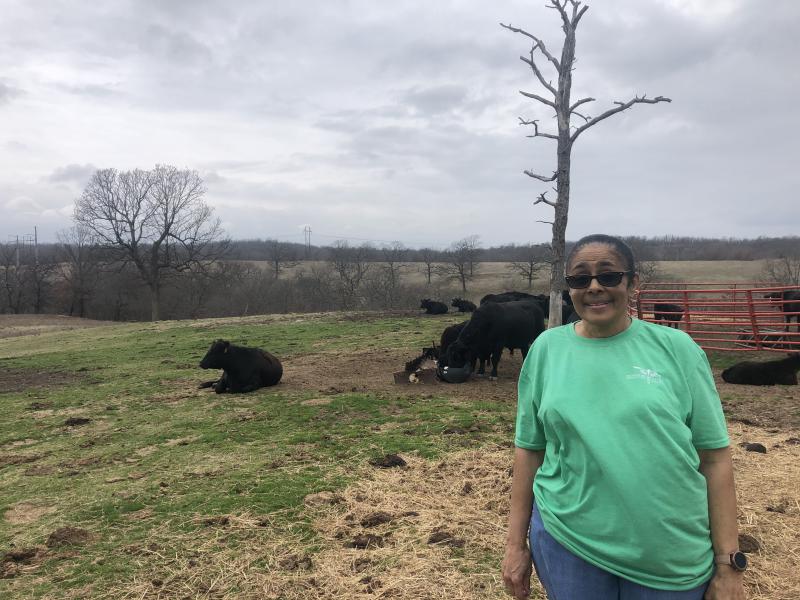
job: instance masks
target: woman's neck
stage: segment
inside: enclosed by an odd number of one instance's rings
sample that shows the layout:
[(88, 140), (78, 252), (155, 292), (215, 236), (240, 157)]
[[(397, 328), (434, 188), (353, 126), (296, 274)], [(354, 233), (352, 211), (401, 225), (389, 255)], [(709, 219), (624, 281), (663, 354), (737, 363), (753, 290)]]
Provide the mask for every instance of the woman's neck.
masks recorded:
[(605, 338), (614, 336), (626, 330), (632, 324), (632, 318), (624, 314), (624, 318), (604, 326), (593, 325), (583, 320), (577, 321), (575, 327), (576, 333), (582, 337), (589, 338)]

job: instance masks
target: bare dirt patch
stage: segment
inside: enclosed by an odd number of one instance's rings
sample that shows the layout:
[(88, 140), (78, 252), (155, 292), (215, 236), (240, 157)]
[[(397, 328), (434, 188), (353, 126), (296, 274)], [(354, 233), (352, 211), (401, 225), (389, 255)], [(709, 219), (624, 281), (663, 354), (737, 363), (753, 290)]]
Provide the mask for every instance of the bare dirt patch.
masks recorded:
[(0, 368), (0, 394), (22, 392), (34, 389), (50, 388), (74, 383), (82, 379), (81, 374), (59, 371), (49, 371), (37, 369)]
[(390, 349), (378, 350), (343, 353), (319, 353), (294, 356), (284, 361), (284, 375), (278, 387), (293, 391), (309, 391), (330, 394), (353, 392), (389, 393), (400, 396), (415, 396), (427, 394), (441, 394), (459, 400), (470, 400), (477, 399), (501, 402), (516, 402), (517, 381), (522, 362), (519, 351), (514, 356), (504, 355), (499, 367), (499, 380), (490, 382), (486, 377), (473, 376), (468, 382), (461, 384), (450, 384), (442, 382), (431, 384), (424, 383), (400, 385), (394, 383), (393, 372), (404, 369), (404, 364), (415, 356), (413, 351)]
[(55, 506), (30, 502), (19, 502), (4, 512), (4, 519), (11, 524), (24, 524), (33, 523), (43, 516), (57, 511)]

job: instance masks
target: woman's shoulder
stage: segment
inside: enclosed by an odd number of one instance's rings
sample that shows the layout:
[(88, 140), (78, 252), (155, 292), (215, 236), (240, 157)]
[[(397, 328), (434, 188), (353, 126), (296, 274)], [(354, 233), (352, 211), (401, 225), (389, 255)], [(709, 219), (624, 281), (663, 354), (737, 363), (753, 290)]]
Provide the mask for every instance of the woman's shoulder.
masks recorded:
[(699, 356), (704, 352), (689, 334), (679, 329), (642, 320), (643, 321), (639, 321), (641, 330), (646, 336), (670, 347), (679, 352), (688, 354), (692, 356)]

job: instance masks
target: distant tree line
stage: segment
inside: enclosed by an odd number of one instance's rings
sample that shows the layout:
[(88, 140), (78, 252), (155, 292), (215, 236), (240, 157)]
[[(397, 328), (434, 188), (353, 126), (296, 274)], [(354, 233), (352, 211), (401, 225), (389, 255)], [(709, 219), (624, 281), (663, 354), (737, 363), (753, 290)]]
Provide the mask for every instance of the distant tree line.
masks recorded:
[[(685, 237), (672, 236), (652, 237), (622, 237), (631, 246), (639, 259), (651, 261), (702, 261), (725, 260), (760, 260), (800, 254), (800, 237), (762, 237), (754, 239)], [(298, 260), (326, 260), (330, 251), (328, 246), (312, 246), (307, 252), (303, 244), (269, 239), (265, 240), (239, 240), (230, 242), (230, 258), (238, 260), (267, 261), (273, 258), (276, 246), (280, 247), (282, 252), (289, 252)], [(480, 249), (480, 261), (485, 262), (509, 262), (517, 260), (531, 244), (508, 244)], [(441, 249), (424, 247), (416, 249), (406, 248), (406, 257), (409, 262), (442, 262), (452, 247)], [(370, 261), (382, 261), (383, 251), (381, 246), (367, 245), (366, 254)], [(575, 242), (567, 241), (567, 252)], [(547, 247), (543, 243), (538, 247)]]
[[(505, 245), (483, 249), (477, 234), (454, 241), (446, 248), (409, 248), (400, 242), (352, 245), (344, 239), (329, 246), (310, 246), (273, 239), (232, 241), (224, 238), (219, 221), (204, 200), (205, 188), (198, 172), (159, 164), (152, 169), (125, 171), (104, 168), (95, 172), (75, 205), (74, 226), (58, 235), (58, 243), (31, 245), (0, 244), (0, 313), (55, 313), (105, 320), (148, 320), (194, 318), (277, 312), (302, 312), (367, 309), (417, 309), (421, 297), (450, 298), (454, 295), (468, 296), (484, 262), (504, 263), (508, 283), (518, 289), (533, 290), (536, 280), (550, 279), (551, 247), (544, 244)], [(753, 240), (664, 237), (658, 238), (627, 237), (639, 260), (637, 268), (646, 281), (658, 278), (657, 260), (768, 260), (764, 280), (797, 283), (800, 276), (800, 238), (761, 238)]]
[[(308, 312), (365, 309), (417, 309), (421, 297), (449, 298), (471, 292), (483, 263), (503, 261), (506, 274), (516, 289), (543, 292), (541, 280), (549, 277), (549, 258), (547, 245), (510, 245), (481, 249), (477, 235), (454, 242), (446, 249), (410, 249), (397, 242), (379, 247), (368, 244), (351, 245), (343, 240), (327, 247), (312, 246), (308, 255), (305, 246), (277, 240), (218, 242), (214, 260), (199, 261), (183, 269), (162, 272), (159, 284), (159, 319), (183, 319), (282, 312)], [(78, 225), (60, 235), (59, 243), (39, 245), (34, 255), (34, 248), (0, 243), (0, 313), (54, 313), (105, 320), (152, 320), (152, 292), (137, 266), (109, 244), (100, 242), (90, 229)], [(680, 247), (681, 254), (705, 260), (767, 258), (764, 280), (800, 284), (800, 246), (797, 238), (746, 240), (708, 240), (689, 238), (629, 238), (640, 261), (637, 267), (649, 279), (658, 278), (656, 260)], [(140, 251), (150, 252), (148, 243)], [(534, 289), (538, 277), (540, 289)]]

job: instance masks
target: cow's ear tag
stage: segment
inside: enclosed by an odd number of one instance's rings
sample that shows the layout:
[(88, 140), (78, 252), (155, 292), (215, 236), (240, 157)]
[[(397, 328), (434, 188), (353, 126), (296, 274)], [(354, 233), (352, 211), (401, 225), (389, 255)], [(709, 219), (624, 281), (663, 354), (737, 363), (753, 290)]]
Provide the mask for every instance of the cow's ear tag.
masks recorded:
[(227, 353), (229, 348), (230, 347), (226, 346), (224, 352), (225, 353)]

